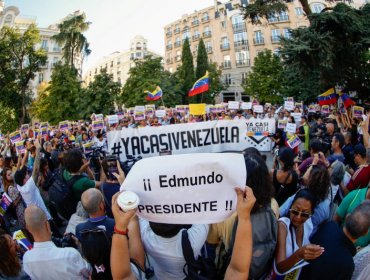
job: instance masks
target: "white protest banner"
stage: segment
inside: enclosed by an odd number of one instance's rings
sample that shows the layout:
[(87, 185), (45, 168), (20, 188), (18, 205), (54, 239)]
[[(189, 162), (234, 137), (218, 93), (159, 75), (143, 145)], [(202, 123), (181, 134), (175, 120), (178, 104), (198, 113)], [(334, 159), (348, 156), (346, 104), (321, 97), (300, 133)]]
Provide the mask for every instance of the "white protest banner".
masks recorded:
[(166, 114), (166, 110), (156, 110), (155, 115), (155, 116), (159, 118), (163, 118)]
[(173, 224), (209, 224), (224, 221), (236, 210), (236, 194), (234, 188), (238, 186), (244, 188), (247, 177), (245, 164), (243, 155), (234, 153), (220, 153), (210, 154), (201, 154), (174, 155), (148, 158), (140, 160), (134, 165), (121, 187), (121, 191), (126, 190), (133, 191), (140, 197), (137, 214), (148, 221)]
[(295, 120), (295, 122), (296, 124), (301, 122), (302, 114), (303, 113), (292, 113), (290, 114)]
[(241, 109), (245, 110), (252, 109), (252, 102), (242, 102), (241, 105)]
[[(259, 119), (257, 120), (224, 120), (193, 123), (192, 125), (184, 124), (180, 124), (156, 127), (144, 127), (139, 129), (129, 128), (119, 131), (112, 131), (108, 132), (108, 152), (119, 157), (123, 161), (127, 160), (126, 155), (148, 157), (157, 156), (161, 150), (171, 150), (173, 154), (200, 153), (229, 151), (234, 150), (241, 151), (249, 147), (254, 147), (261, 151), (270, 151), (271, 139), (266, 135), (275, 133), (275, 119)], [(253, 132), (251, 136), (247, 134)]]
[(118, 115), (108, 115), (107, 118), (108, 124), (112, 125), (113, 124), (117, 124), (119, 122), (119, 118)]
[(294, 106), (294, 101), (285, 101), (284, 103), (284, 107), (286, 110), (293, 111), (295, 107)]
[(239, 110), (239, 101), (229, 101), (228, 104), (228, 109), (231, 110)]
[(296, 134), (296, 124), (294, 123), (287, 123), (286, 126), (286, 132), (294, 134), (295, 132)]
[(263, 106), (261, 105), (253, 105), (253, 111), (257, 113), (263, 113)]

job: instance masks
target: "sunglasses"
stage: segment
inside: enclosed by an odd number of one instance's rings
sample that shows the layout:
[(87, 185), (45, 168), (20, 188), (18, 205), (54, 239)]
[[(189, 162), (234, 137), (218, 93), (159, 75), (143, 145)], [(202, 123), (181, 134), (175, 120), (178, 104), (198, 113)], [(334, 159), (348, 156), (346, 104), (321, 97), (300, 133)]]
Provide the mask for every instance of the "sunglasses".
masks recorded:
[(295, 216), (301, 216), (303, 218), (307, 219), (312, 216), (311, 215), (310, 213), (298, 211), (293, 209), (289, 209), (289, 212)]

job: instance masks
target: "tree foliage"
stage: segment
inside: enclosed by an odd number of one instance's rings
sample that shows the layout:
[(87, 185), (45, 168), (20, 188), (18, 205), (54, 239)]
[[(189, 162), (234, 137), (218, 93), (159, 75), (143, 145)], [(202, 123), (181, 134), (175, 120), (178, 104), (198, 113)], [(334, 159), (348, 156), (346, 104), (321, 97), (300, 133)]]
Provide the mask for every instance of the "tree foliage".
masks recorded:
[(178, 75), (180, 82), (182, 86), (182, 104), (186, 104), (189, 103), (188, 97), (188, 93), (191, 88), (192, 88), (193, 84), (195, 81), (195, 77), (193, 59), (188, 38), (186, 38), (183, 44), (181, 61), (182, 63), (178, 70)]
[[(155, 104), (158, 106), (165, 104), (165, 106), (173, 106), (181, 103), (181, 90), (176, 77), (167, 71), (165, 71), (161, 63), (162, 58), (153, 58), (149, 56), (142, 60), (135, 61), (135, 67), (131, 68), (129, 72), (129, 77), (124, 85), (120, 99), (120, 103), (122, 103), (127, 107), (146, 104)], [(160, 86), (163, 92), (162, 99), (157, 101), (148, 101), (145, 99), (146, 95), (143, 91), (155, 91), (156, 86)]]
[(274, 55), (270, 50), (266, 50), (259, 53), (255, 59), (254, 64), (250, 73), (247, 77), (246, 81), (243, 87), (246, 93), (251, 96), (256, 97), (259, 101), (264, 102), (277, 103), (282, 101), (282, 95), (284, 82), (283, 67), (278, 56)]
[(0, 110), (1, 114), (0, 123), (0, 130), (3, 134), (4, 133), (12, 132), (16, 130), (18, 126), (18, 120), (17, 116), (16, 111), (15, 109), (6, 105), (5, 106), (3, 102), (0, 102)]
[[(282, 39), (282, 47), (281, 52), (285, 67), (294, 69), (302, 81), (307, 78), (313, 80), (316, 76), (319, 92), (336, 85), (342, 86), (346, 91), (356, 91), (364, 98), (370, 89), (369, 73), (370, 69), (368, 59), (370, 44), (370, 5), (366, 4), (362, 9), (357, 10), (339, 2), (331, 11), (312, 15), (311, 25), (306, 28), (300, 28), (292, 31), (292, 35), (291, 39)], [(318, 95), (316, 90), (313, 94)]]
[(4, 26), (0, 32), (0, 86), (1, 95), (3, 98), (2, 103), (3, 101), (4, 106), (14, 109), (19, 121), (19, 124), (23, 124), (27, 116), (27, 111), (26, 109), (30, 102), (31, 92), (29, 86), (29, 82), (35, 78), (35, 74), (40, 70), (40, 67), (46, 63), (47, 56), (44, 50), (34, 48), (40, 41), (40, 37), (39, 32), (35, 25), (31, 24), (22, 34), (18, 29), (6, 26)]
[(84, 90), (79, 99), (79, 108), (80, 115), (85, 118), (89, 116), (93, 113), (102, 113), (106, 115), (113, 113), (115, 104), (117, 99), (121, 92), (121, 83), (113, 81), (113, 74), (108, 74), (106, 69), (102, 69), (101, 73), (94, 77), (94, 81), (88, 85), (88, 87)]
[(58, 25), (60, 32), (52, 37), (56, 42), (62, 46), (63, 53), (63, 57), (66, 63), (72, 67), (76, 66), (75, 65), (75, 59), (77, 55), (81, 55), (83, 57), (91, 53), (87, 40), (83, 33), (88, 30), (90, 23), (86, 21), (86, 15), (84, 13), (68, 18)]

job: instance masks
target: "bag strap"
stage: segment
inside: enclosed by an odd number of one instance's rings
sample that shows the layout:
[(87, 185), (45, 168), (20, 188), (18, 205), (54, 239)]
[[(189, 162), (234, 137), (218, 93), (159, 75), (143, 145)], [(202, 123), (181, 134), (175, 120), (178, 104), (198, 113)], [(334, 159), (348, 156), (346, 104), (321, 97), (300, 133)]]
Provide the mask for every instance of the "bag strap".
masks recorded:
[(189, 264), (195, 262), (194, 253), (189, 240), (187, 230), (183, 230), (182, 233), (181, 243), (182, 245), (183, 255), (187, 264)]
[(228, 252), (229, 255), (231, 256), (233, 249), (233, 248), (235, 241), (236, 234), (238, 223), (238, 219), (236, 216), (235, 222), (234, 222), (231, 236)]
[(64, 175), (64, 170), (60, 171), (62, 172), (62, 177), (65, 181), (68, 187), (71, 188), (72, 188), (75, 183), (80, 179), (84, 177), (83, 175), (73, 175), (71, 176), (73, 177), (68, 180), (64, 179), (63, 173)]

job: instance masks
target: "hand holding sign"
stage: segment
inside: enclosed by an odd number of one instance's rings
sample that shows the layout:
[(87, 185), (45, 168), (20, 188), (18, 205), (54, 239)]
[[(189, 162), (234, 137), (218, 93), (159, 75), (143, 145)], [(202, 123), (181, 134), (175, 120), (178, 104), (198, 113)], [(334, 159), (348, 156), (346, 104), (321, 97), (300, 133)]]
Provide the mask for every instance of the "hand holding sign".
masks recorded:
[(245, 219), (249, 219), (251, 211), (256, 201), (256, 199), (251, 188), (247, 186), (246, 186), (244, 190), (243, 190), (239, 188), (235, 188), (235, 190), (237, 194), (237, 207), (238, 219), (240, 220)]

